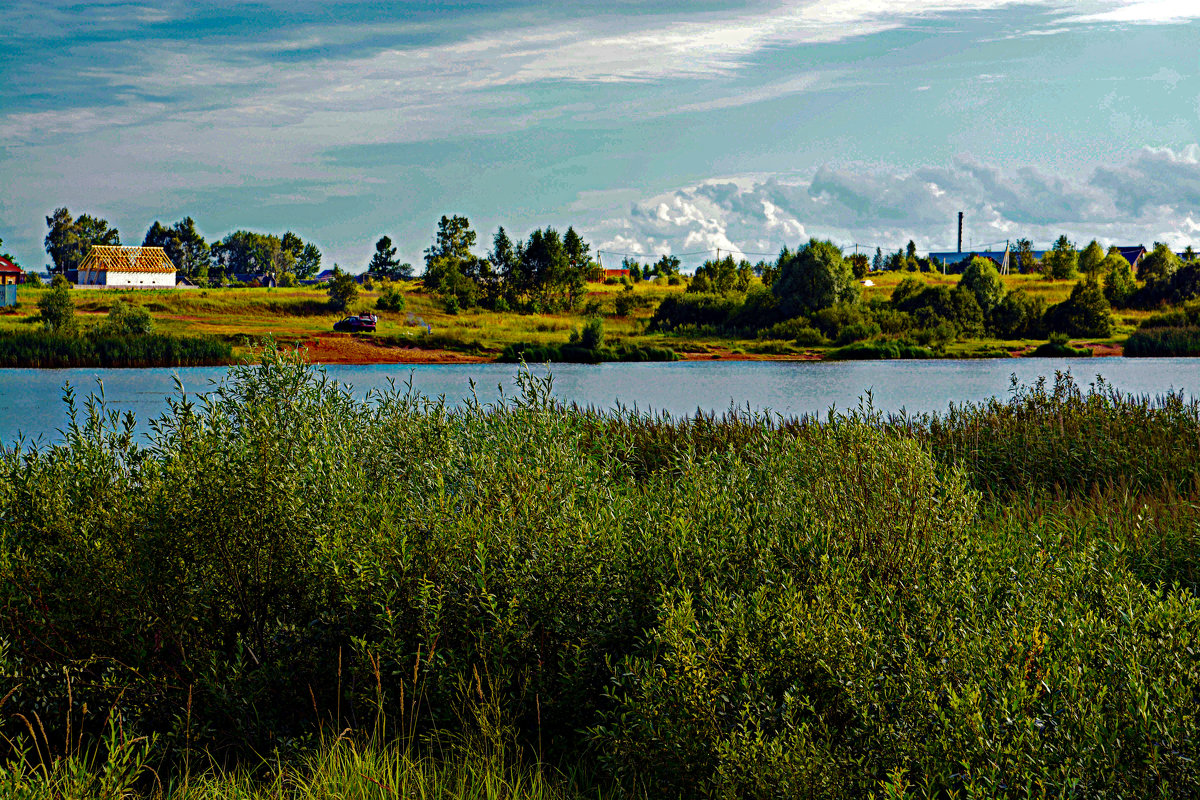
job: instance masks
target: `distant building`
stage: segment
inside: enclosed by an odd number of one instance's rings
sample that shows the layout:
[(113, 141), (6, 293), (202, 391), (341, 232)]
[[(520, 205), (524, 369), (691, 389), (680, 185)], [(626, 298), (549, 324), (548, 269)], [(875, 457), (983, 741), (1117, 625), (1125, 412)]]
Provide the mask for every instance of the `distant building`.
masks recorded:
[(230, 277), (240, 283), (244, 284), (249, 288), (275, 288), (277, 285), (277, 281), (274, 275), (269, 273), (260, 275), (251, 273), (232, 273)]
[(0, 255), (0, 285), (13, 285), (23, 283), (25, 279), (24, 272), (19, 267), (9, 260)]
[(630, 274), (630, 270), (626, 268), (618, 268), (610, 269), (606, 268), (604, 271), (604, 276), (606, 279), (610, 277), (617, 278), (628, 277)]
[(77, 269), (75, 281), (76, 285), (121, 288), (175, 288), (177, 269), (161, 247), (96, 246), (92, 247), (87, 256)]
[(1148, 252), (1144, 246), (1138, 245), (1139, 246), (1117, 247), (1120, 253), (1129, 263), (1132, 270), (1136, 273), (1141, 261)]
[(333, 277), (336, 271), (332, 269), (327, 269), (317, 274), (317, 275), (310, 279), (302, 281), (303, 284), (308, 285), (324, 284), (330, 281)]
[[(978, 256), (992, 261), (1002, 274), (1015, 273), (1019, 272), (1019, 252), (1011, 248), (1004, 251), (961, 251), (933, 252), (929, 253), (929, 258), (937, 269), (945, 271), (949, 273), (960, 272), (965, 268), (971, 258)], [(1040, 260), (1046, 251), (1036, 251), (1030, 251), (1035, 260)]]

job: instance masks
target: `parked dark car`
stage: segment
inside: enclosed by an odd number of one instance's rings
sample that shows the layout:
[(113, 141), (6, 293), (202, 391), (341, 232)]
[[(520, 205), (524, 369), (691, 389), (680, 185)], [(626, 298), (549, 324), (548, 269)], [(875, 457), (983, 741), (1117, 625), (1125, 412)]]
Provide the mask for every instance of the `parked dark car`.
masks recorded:
[(354, 316), (349, 316), (341, 320), (334, 324), (333, 329), (337, 331), (350, 332), (354, 333), (361, 332), (375, 332), (377, 324), (377, 316), (369, 314)]

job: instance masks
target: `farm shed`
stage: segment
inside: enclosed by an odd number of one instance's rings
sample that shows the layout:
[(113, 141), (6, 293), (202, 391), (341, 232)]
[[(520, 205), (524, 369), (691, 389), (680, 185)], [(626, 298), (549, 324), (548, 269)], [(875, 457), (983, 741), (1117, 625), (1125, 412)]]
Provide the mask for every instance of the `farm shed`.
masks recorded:
[(93, 246), (77, 271), (76, 284), (83, 286), (130, 288), (176, 288), (176, 268), (162, 247), (108, 246)]

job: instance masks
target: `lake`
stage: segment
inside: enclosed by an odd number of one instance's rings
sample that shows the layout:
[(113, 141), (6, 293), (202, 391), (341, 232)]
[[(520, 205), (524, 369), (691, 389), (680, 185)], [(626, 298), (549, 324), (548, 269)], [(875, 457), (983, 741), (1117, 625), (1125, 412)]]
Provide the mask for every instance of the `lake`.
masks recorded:
[[(620, 405), (681, 415), (697, 411), (723, 411), (735, 406), (790, 416), (854, 407), (869, 390), (876, 408), (886, 411), (944, 411), (949, 404), (1008, 395), (1011, 374), (1026, 384), (1044, 375), (1052, 380), (1056, 371), (1069, 371), (1084, 385), (1099, 375), (1121, 391), (1153, 394), (1179, 390), (1200, 396), (1200, 359), (1025, 359), (844, 362), (685, 362), (662, 364), (553, 365), (554, 393), (559, 399), (604, 408)], [(0, 370), (0, 441), (10, 446), (19, 434), (54, 441), (68, 418), (62, 399), (63, 386), (69, 382), (81, 396), (102, 386), (110, 407), (133, 411), (141, 423), (162, 413), (177, 374), (188, 393), (203, 393), (226, 374), (225, 368), (192, 368), (184, 369), (132, 369)], [(456, 404), (469, 394), (472, 378), (482, 401), (496, 400), (500, 384), (512, 395), (514, 364), (469, 364), (465, 365), (332, 365), (325, 367), (331, 377), (353, 386), (357, 395), (411, 378), (418, 392)], [(545, 366), (532, 367), (535, 374), (545, 375)]]

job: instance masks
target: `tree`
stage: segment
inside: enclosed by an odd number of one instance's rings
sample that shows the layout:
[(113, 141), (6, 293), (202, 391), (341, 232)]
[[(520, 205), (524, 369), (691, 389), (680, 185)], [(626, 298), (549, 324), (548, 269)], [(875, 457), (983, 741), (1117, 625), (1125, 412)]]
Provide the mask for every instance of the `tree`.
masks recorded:
[(735, 289), (738, 283), (736, 263), (731, 255), (719, 260), (709, 260), (696, 269), (693, 279), (689, 284), (687, 292), (712, 292), (724, 295)]
[(402, 265), (395, 257), (397, 250), (389, 236), (384, 235), (375, 243), (375, 252), (368, 265), (367, 273), (373, 277), (382, 279), (395, 280), (410, 277), (403, 268), (407, 266), (407, 273), (411, 273), (411, 265)]
[(1043, 272), (1051, 279), (1068, 279), (1074, 277), (1077, 273), (1078, 260), (1079, 256), (1074, 246), (1065, 235), (1061, 235), (1056, 241), (1051, 251), (1046, 253), (1042, 261)]
[(1133, 298), (1137, 288), (1131, 267), (1127, 259), (1118, 251), (1107, 254), (1099, 266), (1098, 273), (1104, 275), (1104, 286), (1103, 291), (1106, 298), (1113, 307), (1120, 308), (1128, 307)]
[(1032, 244), (1030, 240), (1026, 238), (1022, 238), (1017, 241), (1016, 246), (1018, 271), (1022, 274), (1029, 274), (1035, 272), (1039, 266), (1033, 254)]
[(470, 252), (476, 241), (476, 234), (470, 227), (468, 219), (460, 216), (448, 217), (443, 215), (439, 222), (434, 244), (425, 251), (425, 270), (422, 281), (427, 289), (441, 294), (449, 307), (453, 297), (453, 308), (474, 306), (477, 301), (479, 289), (476, 279), (480, 271), (480, 259)]
[(53, 334), (67, 336), (74, 336), (78, 331), (77, 323), (75, 317), (75, 308), (68, 286), (64, 283), (57, 283), (39, 299), (37, 303), (44, 329)]
[(1043, 328), (1046, 309), (1045, 302), (1040, 298), (1032, 297), (1022, 289), (1016, 289), (1006, 295), (994, 308), (991, 315), (991, 327), (998, 337), (1009, 339), (1018, 339), (1041, 338), (1044, 332)]
[(142, 246), (161, 247), (179, 271), (188, 278), (197, 279), (207, 278), (209, 270), (213, 263), (212, 251), (209, 245), (197, 230), (193, 219), (189, 216), (177, 222), (169, 228), (156, 221), (149, 228), (143, 240)]
[(1105, 251), (1102, 247), (1096, 240), (1093, 240), (1080, 252), (1078, 265), (1080, 270), (1083, 274), (1094, 278), (1100, 274), (1100, 265), (1106, 255)]
[(855, 279), (860, 280), (865, 278), (869, 270), (870, 262), (866, 254), (856, 253), (847, 257), (847, 261), (850, 263), (852, 272)]
[(52, 216), (45, 218), (49, 230), (43, 242), (53, 262), (55, 272), (62, 274), (77, 269), (93, 245), (120, 245), (119, 232), (114, 228), (110, 228), (107, 220), (83, 214), (76, 220), (65, 207), (56, 209)]
[(1190, 263), (1197, 260), (1197, 254), (1190, 243), (1185, 249), (1181, 255), (1182, 259), (1185, 263)]
[(676, 276), (680, 273), (681, 263), (678, 257), (666, 255), (662, 255), (652, 268), (654, 276), (669, 277)]
[(884, 259), (881, 248), (877, 246), (872, 262), (872, 267), (873, 271), (881, 271), (884, 267)]
[(905, 254), (906, 260), (916, 261), (917, 257), (917, 249), (914, 241), (910, 239), (907, 245)]
[(520, 272), (523, 284), (528, 287), (528, 292), (544, 308), (560, 307), (563, 299), (561, 290), (569, 275), (571, 267), (563, 241), (555, 229), (535, 230), (519, 252)]
[(521, 277), (519, 252), (501, 225), (493, 237), (493, 246), (487, 257), (492, 272), (498, 279), (507, 303), (515, 305), (518, 297), (528, 289), (520, 285)]
[(563, 237), (563, 245), (569, 265), (567, 274), (563, 276), (563, 287), (566, 293), (568, 307), (573, 309), (586, 291), (587, 276), (593, 266), (590, 257), (590, 245), (582, 239), (573, 227), (569, 226)]
[(261, 234), (238, 229), (210, 247), (217, 267), (227, 278), (233, 274), (248, 274), (258, 276), (294, 271), (294, 256), (291, 250), (284, 250), (281, 238), (268, 234)]
[[(295, 259), (293, 270), (298, 277), (304, 279), (311, 278), (317, 274), (320, 270), (322, 259), (322, 255), (319, 249), (312, 243), (306, 243)], [(408, 267), (408, 272), (411, 273), (411, 267), (406, 264), (401, 267)]]
[(814, 238), (792, 254), (785, 249), (779, 260), (779, 276), (772, 286), (772, 291), (778, 300), (780, 309), (786, 318), (814, 312), (841, 303), (857, 301), (859, 288), (849, 265), (843, 258), (840, 249), (830, 241), (819, 241)]
[(985, 315), (989, 314), (1000, 302), (1004, 298), (1005, 290), (998, 271), (989, 259), (976, 256), (972, 258), (968, 265), (964, 270), (957, 288), (972, 294)]
[(1156, 242), (1152, 251), (1143, 257), (1138, 268), (1138, 276), (1148, 284), (1154, 284), (1167, 281), (1179, 268), (1181, 264), (1177, 255), (1164, 243)]
[(341, 271), (335, 263), (333, 275), (329, 281), (328, 288), (329, 305), (332, 310), (343, 313), (358, 297), (358, 286), (352, 275)]
[(1068, 299), (1049, 308), (1046, 314), (1046, 326), (1050, 331), (1077, 337), (1108, 337), (1112, 330), (1111, 307), (1099, 285), (1093, 280), (1077, 282)]

